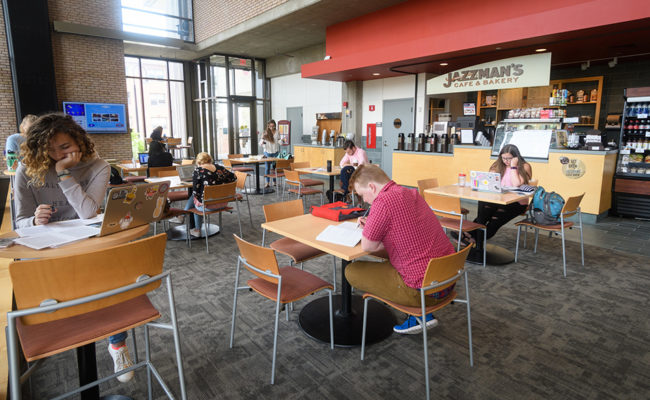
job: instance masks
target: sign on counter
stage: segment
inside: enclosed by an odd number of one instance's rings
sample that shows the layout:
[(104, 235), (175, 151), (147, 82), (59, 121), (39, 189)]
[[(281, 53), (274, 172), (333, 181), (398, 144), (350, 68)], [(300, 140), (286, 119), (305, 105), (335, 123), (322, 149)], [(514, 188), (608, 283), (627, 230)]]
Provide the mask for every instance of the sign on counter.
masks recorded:
[(509, 58), (477, 65), (450, 72), (428, 80), (426, 88), (426, 94), (431, 95), (447, 93), (516, 88), (522, 87), (549, 86), (551, 57), (551, 52), (539, 54)]

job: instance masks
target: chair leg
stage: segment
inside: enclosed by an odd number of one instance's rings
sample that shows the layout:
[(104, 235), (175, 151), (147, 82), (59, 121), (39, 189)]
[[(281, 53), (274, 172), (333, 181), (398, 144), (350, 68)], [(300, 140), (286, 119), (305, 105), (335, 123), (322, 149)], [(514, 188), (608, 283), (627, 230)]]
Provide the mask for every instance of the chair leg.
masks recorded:
[(275, 319), (274, 334), (273, 345), (272, 368), (271, 384), (274, 384), (277, 347), (277, 341), (279, 321), (280, 306), (281, 290), (281, 280), (278, 284), (278, 289), (276, 305)]
[[(204, 213), (203, 224), (205, 235), (206, 249), (206, 253), (209, 254), (208, 234), (209, 230), (209, 215), (206, 216), (205, 211)], [(202, 228), (203, 227), (198, 227), (200, 233)], [(220, 228), (221, 230), (221, 226), (220, 224)]]
[(333, 308), (332, 295), (332, 291), (328, 289), (329, 305), (329, 313), (330, 333), (330, 347), (333, 351), (334, 347), (334, 340), (333, 319)]
[(236, 316), (237, 304), (237, 299), (239, 280), (239, 274), (241, 261), (238, 257), (238, 260), (236, 270), (235, 286), (234, 293), (233, 306), (233, 310), (231, 322), (230, 348), (233, 347)]
[(523, 247), (526, 248), (527, 248), (527, 234), (528, 226), (524, 226), (524, 242)]
[(132, 328), (131, 331), (131, 336), (133, 347), (133, 352), (132, 352), (134, 359), (134, 363), (138, 364), (139, 360), (137, 348), (137, 343), (135, 331), (135, 328)]
[[(425, 380), (426, 400), (430, 400), (429, 368), (428, 363), (428, 355), (427, 336), (426, 319), (426, 315), (427, 314), (423, 313), (419, 321), (422, 328), (423, 338), (423, 347), (425, 370)], [(424, 305), (422, 308), (424, 309)]]
[(240, 214), (239, 202), (237, 201), (235, 201), (236, 206), (237, 210), (238, 224), (239, 224), (240, 236), (241, 237), (243, 238), (242, 228)]
[(534, 252), (536, 255), (538, 241), (539, 231), (539, 229), (537, 228), (535, 228), (535, 237)]
[(518, 251), (519, 243), (521, 228), (523, 226), (519, 225), (517, 228), (516, 246), (515, 253), (515, 257), (514, 261), (517, 262), (518, 258)]
[(362, 328), (362, 337), (361, 350), (361, 354), (360, 358), (363, 362), (364, 358), (365, 348), (366, 334), (367, 318), (367, 314), (368, 302), (370, 299), (368, 296), (364, 301), (363, 321)]
[(265, 239), (265, 237), (266, 229), (263, 229), (263, 234), (262, 239), (261, 246), (264, 247)]
[(472, 338), (471, 321), (470, 298), (468, 279), (468, 274), (466, 269), (464, 278), (465, 282), (466, 300), (467, 313), (468, 333), (469, 348), (470, 360), (470, 366), (473, 367), (473, 351)]
[(189, 248), (191, 248), (191, 236), (190, 229), (191, 231), (190, 224), (190, 218), (194, 217), (191, 215), (193, 214), (187, 214), (186, 216), (185, 214), (186, 233), (186, 241)]
[(483, 266), (485, 269), (486, 265), (486, 254), (487, 236), (487, 230), (485, 229), (483, 229), (483, 242), (484, 240), (483, 247)]
[(563, 272), (565, 279), (567, 274), (566, 269), (566, 259), (565, 238), (565, 232), (563, 223), (564, 223), (563, 219), (561, 219), (561, 233), (562, 247), (563, 267)]
[(584, 266), (584, 249), (583, 232), (583, 228), (581, 215), (581, 211), (579, 209), (578, 211), (579, 226), (580, 232), (580, 236), (581, 252), (581, 256), (582, 266)]
[(151, 363), (150, 356), (150, 347), (149, 332), (148, 325), (144, 324), (145, 347), (145, 356), (147, 364), (147, 381), (148, 399), (151, 400), (152, 398), (152, 381), (150, 363)]
[(248, 208), (249, 216), (250, 223), (252, 228), (254, 228), (250, 206), (250, 202), (248, 197), (248, 193), (246, 193), (246, 200)]
[(177, 366), (179, 377), (179, 381), (182, 399), (183, 400), (187, 400), (183, 367), (179, 332), (178, 327), (175, 304), (171, 279), (171, 275), (168, 275), (166, 279), (167, 288), (170, 311), (170, 319), (172, 324), (176, 357), (177, 361)]
[(460, 247), (462, 240), (463, 236), (463, 232), (459, 230), (458, 235), (457, 248), (457, 252), (460, 251)]

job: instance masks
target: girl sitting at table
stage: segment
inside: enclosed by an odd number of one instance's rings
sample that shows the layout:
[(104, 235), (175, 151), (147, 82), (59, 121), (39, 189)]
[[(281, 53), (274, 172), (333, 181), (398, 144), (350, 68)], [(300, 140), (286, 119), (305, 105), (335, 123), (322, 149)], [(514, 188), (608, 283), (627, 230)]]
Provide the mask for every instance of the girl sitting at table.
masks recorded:
[(147, 176), (149, 176), (149, 168), (154, 167), (167, 167), (173, 165), (173, 156), (168, 152), (166, 150), (165, 146), (160, 142), (156, 141), (152, 141), (149, 147), (149, 156), (147, 164)]
[[(98, 156), (94, 148), (94, 144), (86, 132), (70, 116), (53, 113), (41, 116), (29, 128), (26, 141), (22, 146), (22, 163), (17, 169), (15, 182), (16, 226), (20, 228), (36, 225), (44, 225), (50, 222), (80, 218), (91, 218), (96, 216), (105, 195), (110, 175), (110, 165)], [(132, 362), (125, 341), (128, 333), (122, 332), (109, 338), (109, 350), (114, 362), (114, 371), (118, 372), (131, 366)], [(120, 382), (128, 382), (135, 374), (131, 371), (117, 377)]]
[[(193, 193), (188, 200), (185, 210), (189, 210), (195, 208), (199, 211), (204, 211), (203, 200), (203, 195), (204, 187), (210, 185), (217, 185), (236, 181), (236, 176), (231, 172), (227, 170), (221, 165), (215, 164), (210, 154), (201, 151), (196, 158), (196, 166), (193, 175)], [(199, 214), (194, 214), (195, 228), (190, 230), (190, 235), (198, 237), (201, 235), (202, 218)], [(210, 207), (205, 209), (207, 211), (221, 208), (226, 205), (215, 204), (211, 204)]]
[[(498, 172), (501, 176), (501, 185), (504, 187), (518, 187), (525, 184), (528, 184), (532, 177), (532, 169), (530, 164), (526, 162), (515, 145), (509, 144), (502, 148), (497, 159), (490, 168), (490, 172)], [(515, 203), (504, 205), (478, 201), (477, 217), (473, 221), (482, 224), (486, 226), (487, 240), (495, 235), (498, 229), (514, 218), (526, 211), (528, 204), (528, 200), (522, 200)], [(477, 235), (482, 234), (482, 230), (477, 230), (470, 233), (464, 233), (466, 242), (476, 242), (477, 246), (472, 253), (477, 253), (482, 255), (482, 249), (483, 239)]]

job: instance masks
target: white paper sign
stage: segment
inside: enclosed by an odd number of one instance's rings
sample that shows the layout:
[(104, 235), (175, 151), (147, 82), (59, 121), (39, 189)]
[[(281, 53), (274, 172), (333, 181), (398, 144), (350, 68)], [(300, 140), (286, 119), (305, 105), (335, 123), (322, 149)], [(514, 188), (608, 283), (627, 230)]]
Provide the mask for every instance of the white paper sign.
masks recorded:
[(461, 143), (464, 144), (473, 144), (474, 142), (473, 134), (473, 130), (469, 129), (461, 129)]
[(516, 88), (525, 87), (548, 86), (550, 77), (551, 53), (546, 53), (515, 57), (485, 63), (458, 70), (427, 80), (426, 95), (447, 93)]

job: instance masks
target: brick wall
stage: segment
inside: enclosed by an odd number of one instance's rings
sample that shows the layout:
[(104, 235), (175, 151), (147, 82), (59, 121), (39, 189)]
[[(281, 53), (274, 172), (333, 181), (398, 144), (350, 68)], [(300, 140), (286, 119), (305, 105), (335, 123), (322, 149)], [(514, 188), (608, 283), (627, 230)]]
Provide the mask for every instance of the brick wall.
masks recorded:
[(265, 12), (272, 8), (287, 2), (289, 0), (231, 0), (225, 1), (203, 0), (193, 0), (193, 9), (195, 29), (195, 42), (199, 42), (228, 29), (249, 19)]
[[(7, 136), (17, 132), (17, 127), (15, 113), (15, 106), (11, 74), (5, 27), (4, 18), (0, 17), (0, 69), (0, 96), (0, 148), (3, 155)], [(2, 3), (0, 1), (0, 16), (2, 15), (3, 11)], [(2, 162), (4, 165), (4, 158)]]
[[(65, 101), (127, 103), (127, 97), (124, 62), (124, 51), (122, 41), (109, 39), (53, 32), (52, 37), (53, 52), (58, 100), (60, 104)], [(121, 17), (120, 0), (49, 0), (48, 4), (51, 21), (63, 21), (105, 28), (121, 29)], [(131, 143), (129, 134), (92, 134), (99, 155), (104, 158), (131, 159)]]

